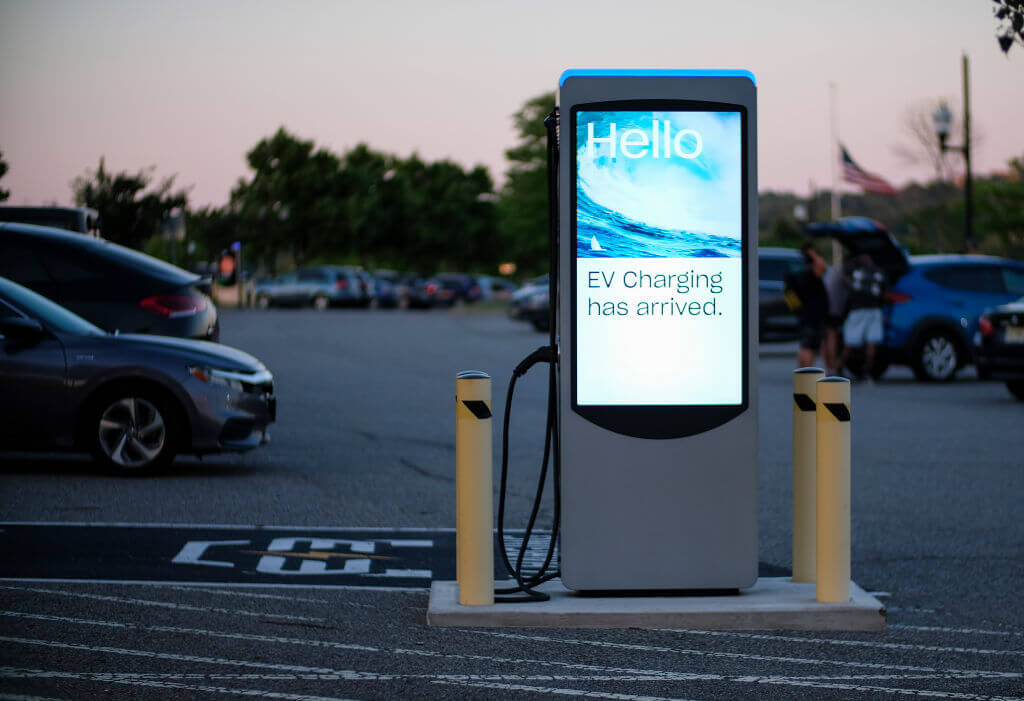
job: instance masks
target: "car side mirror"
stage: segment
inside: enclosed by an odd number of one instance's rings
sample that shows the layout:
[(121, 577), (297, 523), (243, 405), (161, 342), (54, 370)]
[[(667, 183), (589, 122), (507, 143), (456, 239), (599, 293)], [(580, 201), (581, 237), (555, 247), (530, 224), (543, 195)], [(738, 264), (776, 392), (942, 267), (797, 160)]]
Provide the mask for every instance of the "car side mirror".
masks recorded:
[(0, 319), (0, 335), (9, 340), (24, 341), (34, 341), (39, 339), (44, 333), (44, 328), (37, 320), (23, 317), (11, 317)]

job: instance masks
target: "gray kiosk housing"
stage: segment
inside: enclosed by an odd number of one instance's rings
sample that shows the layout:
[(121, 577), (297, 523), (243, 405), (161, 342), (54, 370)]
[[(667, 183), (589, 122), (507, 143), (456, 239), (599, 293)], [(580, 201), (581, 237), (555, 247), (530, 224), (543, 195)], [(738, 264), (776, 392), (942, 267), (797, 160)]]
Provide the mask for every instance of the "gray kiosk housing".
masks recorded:
[[(558, 96), (560, 115), (559, 215), (560, 227), (558, 325), (560, 356), (559, 410), (562, 481), (561, 568), (563, 584), (574, 591), (736, 589), (753, 586), (758, 574), (758, 408), (756, 84), (747, 71), (585, 71), (563, 73)], [(729, 406), (647, 406), (581, 407), (576, 405), (575, 269), (577, 252), (575, 217), (575, 107), (614, 110), (633, 101), (657, 110), (656, 101), (674, 102), (696, 111), (707, 102), (742, 113), (743, 165), (742, 216), (743, 304), (743, 362), (729, 371), (743, 374), (743, 402)], [(593, 103), (617, 103), (605, 109)]]

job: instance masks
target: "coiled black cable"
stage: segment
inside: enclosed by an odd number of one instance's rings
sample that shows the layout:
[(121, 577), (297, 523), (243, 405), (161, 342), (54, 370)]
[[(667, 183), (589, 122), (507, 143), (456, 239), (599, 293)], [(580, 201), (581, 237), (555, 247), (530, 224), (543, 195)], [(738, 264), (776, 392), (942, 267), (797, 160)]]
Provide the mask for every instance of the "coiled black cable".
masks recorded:
[[(560, 576), (560, 571), (547, 572), (554, 558), (560, 525), (560, 453), (558, 415), (558, 351), (556, 329), (556, 308), (558, 301), (558, 263), (559, 241), (557, 182), (559, 153), (558, 142), (559, 115), (557, 106), (544, 121), (547, 132), (548, 182), (549, 274), (549, 344), (534, 351), (515, 368), (507, 391), (503, 424), (502, 453), (498, 510), (498, 531), (499, 549), (505, 566), (516, 582), (516, 587), (495, 589), (496, 602), (542, 601), (551, 598), (546, 594), (533, 588)], [(543, 456), (536, 494), (514, 567), (511, 563), (504, 539), (504, 518), (508, 468), (508, 455), (510, 420), (512, 401), (517, 380), (538, 362), (549, 363), (548, 395)], [(545, 559), (536, 573), (528, 577), (523, 576), (522, 568), (539, 511), (550, 463), (553, 467), (553, 517), (551, 537)], [(521, 593), (525, 596), (508, 596)]]

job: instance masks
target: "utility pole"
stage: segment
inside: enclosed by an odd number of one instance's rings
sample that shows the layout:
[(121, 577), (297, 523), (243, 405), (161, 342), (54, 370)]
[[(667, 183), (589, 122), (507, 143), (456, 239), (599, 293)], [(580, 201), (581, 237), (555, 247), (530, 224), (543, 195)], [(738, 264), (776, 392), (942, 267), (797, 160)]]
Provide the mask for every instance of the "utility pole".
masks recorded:
[(962, 147), (965, 159), (966, 176), (965, 183), (965, 213), (966, 249), (968, 253), (973, 252), (977, 245), (975, 240), (973, 226), (973, 190), (971, 158), (970, 112), (969, 95), (969, 74), (968, 57), (965, 52), (962, 58), (963, 88), (964, 118), (964, 143)]

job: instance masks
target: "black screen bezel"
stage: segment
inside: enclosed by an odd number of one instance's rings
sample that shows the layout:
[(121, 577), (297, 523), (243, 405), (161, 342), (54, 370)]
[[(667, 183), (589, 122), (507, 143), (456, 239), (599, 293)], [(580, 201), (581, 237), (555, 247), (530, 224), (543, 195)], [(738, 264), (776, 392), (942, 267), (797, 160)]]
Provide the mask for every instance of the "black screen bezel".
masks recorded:
[[(570, 365), (572, 410), (585, 419), (608, 430), (632, 437), (655, 439), (670, 439), (694, 435), (723, 425), (749, 409), (749, 308), (750, 224), (748, 214), (749, 181), (748, 166), (748, 114), (745, 105), (710, 101), (643, 99), (581, 103), (573, 105), (569, 122), (571, 207), (571, 235), (568, 239), (570, 264), (570, 304), (572, 355)], [(741, 118), (741, 231), (742, 391), (741, 404), (732, 405), (578, 405), (577, 387), (577, 201), (577, 114), (582, 111), (656, 111), (737, 112)]]

